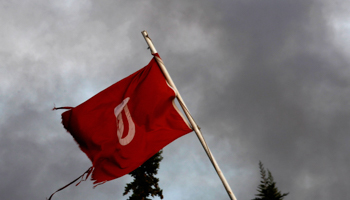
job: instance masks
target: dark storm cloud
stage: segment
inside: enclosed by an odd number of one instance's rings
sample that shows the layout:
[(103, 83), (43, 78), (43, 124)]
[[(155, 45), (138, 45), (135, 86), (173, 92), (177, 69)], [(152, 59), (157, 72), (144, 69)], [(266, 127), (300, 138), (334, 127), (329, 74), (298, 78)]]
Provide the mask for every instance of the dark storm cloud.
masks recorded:
[[(216, 91), (211, 87), (204, 93), (200, 108), (211, 108), (206, 110), (202, 109), (199, 115), (202, 121), (206, 122), (212, 120), (209, 126), (222, 122), (237, 125), (236, 131), (223, 133), (216, 143), (224, 138), (233, 140), (239, 139), (248, 150), (243, 156), (249, 159), (249, 163), (256, 164), (260, 159), (267, 164), (276, 176), (283, 189), (292, 191), (289, 198), (294, 198), (300, 194), (300, 198), (325, 198), (330, 197), (332, 193), (336, 193), (342, 198), (346, 198), (347, 194), (342, 188), (347, 178), (341, 176), (341, 172), (345, 171), (348, 161), (346, 153), (350, 150), (344, 141), (348, 141), (349, 122), (348, 92), (349, 84), (348, 77), (343, 75), (349, 63), (341, 53), (330, 41), (329, 29), (325, 14), (321, 12), (319, 2), (312, 3), (308, 1), (291, 2), (279, 1), (247, 1), (226, 7), (230, 12), (227, 16), (226, 32), (222, 42), (226, 48), (227, 53), (237, 52), (240, 59), (240, 65), (222, 66), (218, 68), (231, 68), (231, 80), (226, 83), (221, 90)], [(338, 177), (330, 184), (319, 184), (320, 181), (334, 180), (334, 176)], [(306, 172), (308, 180), (304, 180)], [(239, 150), (233, 147), (233, 151)]]
[[(0, 14), (1, 29), (0, 50), (1, 67), (0, 104), (0, 173), (4, 181), (0, 185), (0, 195), (2, 199), (43, 199), (84, 172), (91, 164), (87, 157), (81, 152), (70, 135), (62, 128), (59, 111), (50, 111), (54, 103), (58, 106), (76, 106), (104, 88), (146, 65), (151, 57), (140, 31), (147, 30), (193, 115), (198, 122), (216, 158), (238, 199), (253, 199), (259, 181), (258, 164), (259, 159), (270, 169), (277, 182), (277, 186), (284, 192), (291, 192), (285, 199), (346, 199), (349, 178), (347, 174), (350, 126), (348, 59), (345, 55), (346, 43), (341, 46), (335, 42), (336, 35), (331, 24), (337, 14), (337, 20), (347, 17), (346, 11), (338, 15), (337, 10), (346, 10), (347, 5), (340, 1), (341, 8), (324, 1), (288, 1), (266, 0), (218, 1), (146, 1), (138, 2), (94, 1), (83, 0), (79, 1), (43, 1), (17, 2), (1, 1)], [(191, 133), (179, 139), (164, 149), (164, 156), (159, 175), (166, 199), (224, 199), (228, 197), (195, 135)], [(131, 179), (127, 176), (98, 187), (93, 191), (91, 182), (85, 182), (76, 187), (72, 186), (57, 195), (54, 199), (107, 199), (111, 198), (126, 199), (122, 194), (125, 183)]]

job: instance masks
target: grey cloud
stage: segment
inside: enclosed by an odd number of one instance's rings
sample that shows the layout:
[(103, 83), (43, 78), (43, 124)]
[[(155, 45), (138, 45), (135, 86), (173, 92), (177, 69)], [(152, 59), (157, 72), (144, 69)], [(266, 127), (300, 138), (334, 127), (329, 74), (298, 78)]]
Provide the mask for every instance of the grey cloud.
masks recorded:
[[(59, 111), (50, 111), (54, 103), (58, 106), (76, 106), (101, 90), (147, 64), (151, 57), (140, 32), (147, 30), (186, 102), (202, 130), (212, 151), (238, 199), (252, 199), (259, 183), (258, 161), (262, 161), (272, 172), (282, 192), (291, 192), (285, 199), (346, 199), (349, 178), (347, 174), (350, 111), (349, 106), (349, 60), (344, 47), (335, 43), (335, 33), (330, 24), (339, 9), (342, 13), (337, 20), (347, 17), (345, 1), (338, 1), (342, 8), (325, 1), (278, 1), (274, 0), (210, 1), (144, 1), (140, 2), (92, 1), (38, 1), (22, 2), (1, 1), (0, 14), (1, 27), (0, 52), (1, 65), (0, 106), (0, 173), (4, 181), (0, 185), (0, 195), (2, 199), (43, 199), (84, 172), (91, 164), (87, 157), (79, 150), (72, 137), (62, 128)], [(228, 197), (195, 135), (191, 133), (177, 140), (164, 149), (164, 157), (159, 174), (161, 186), (167, 199), (223, 199)], [(126, 182), (130, 181), (130, 177), (126, 176), (105, 184), (93, 190), (91, 182), (83, 182), (78, 187), (72, 186), (57, 194), (54, 199), (95, 199), (108, 198), (127, 199), (121, 195)]]

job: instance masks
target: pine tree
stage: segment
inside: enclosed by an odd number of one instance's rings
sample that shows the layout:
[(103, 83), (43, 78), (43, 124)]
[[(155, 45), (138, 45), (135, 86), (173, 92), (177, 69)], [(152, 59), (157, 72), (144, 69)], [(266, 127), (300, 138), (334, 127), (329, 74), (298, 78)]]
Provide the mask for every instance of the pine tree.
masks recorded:
[(162, 151), (161, 151), (157, 153), (138, 168), (129, 174), (130, 175), (134, 178), (133, 182), (127, 184), (124, 191), (123, 195), (124, 195), (128, 194), (132, 189), (133, 193), (128, 199), (129, 200), (152, 200), (146, 197), (153, 196), (151, 197), (158, 196), (162, 199), (163, 199), (162, 188), (161, 190), (158, 184), (159, 180), (159, 179), (153, 176), (157, 174), (159, 168), (159, 164), (160, 162), (163, 158), (161, 155)]
[(261, 179), (260, 183), (257, 190), (259, 193), (254, 196), (257, 196), (253, 199), (251, 200), (284, 200), (282, 199), (290, 193), (285, 193), (281, 194), (281, 193), (276, 186), (276, 182), (275, 182), (273, 177), (270, 171), (267, 168), (267, 172), (268, 174), (266, 176), (266, 171), (261, 161), (260, 160), (259, 164)]

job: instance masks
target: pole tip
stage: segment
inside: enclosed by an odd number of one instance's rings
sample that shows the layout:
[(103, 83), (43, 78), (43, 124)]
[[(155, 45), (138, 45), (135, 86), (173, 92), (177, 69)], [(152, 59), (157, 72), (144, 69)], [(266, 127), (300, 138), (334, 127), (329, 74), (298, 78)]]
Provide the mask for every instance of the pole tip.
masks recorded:
[(157, 53), (157, 52), (151, 40), (148, 35), (148, 34), (145, 30), (141, 32), (145, 40), (148, 45), (150, 50), (151, 50), (151, 54), (153, 55), (153, 54)]
[(146, 36), (147, 38), (148, 34), (146, 30), (144, 30), (141, 32), (145, 38)]

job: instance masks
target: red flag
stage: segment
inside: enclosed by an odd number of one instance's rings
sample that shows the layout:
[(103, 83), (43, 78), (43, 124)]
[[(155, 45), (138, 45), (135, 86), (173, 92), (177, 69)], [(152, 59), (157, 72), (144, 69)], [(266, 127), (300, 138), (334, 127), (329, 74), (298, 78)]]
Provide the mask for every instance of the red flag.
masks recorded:
[(134, 170), (172, 141), (192, 131), (192, 130), (177, 108), (174, 102), (175, 96), (175, 92), (167, 83), (154, 58), (153, 58), (147, 66), (107, 88), (80, 105), (67, 111), (62, 114), (62, 122), (67, 131), (71, 134), (79, 145), (80, 149), (87, 155), (92, 162), (93, 166), (92, 178), (95, 184), (114, 179), (129, 173)]

